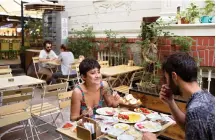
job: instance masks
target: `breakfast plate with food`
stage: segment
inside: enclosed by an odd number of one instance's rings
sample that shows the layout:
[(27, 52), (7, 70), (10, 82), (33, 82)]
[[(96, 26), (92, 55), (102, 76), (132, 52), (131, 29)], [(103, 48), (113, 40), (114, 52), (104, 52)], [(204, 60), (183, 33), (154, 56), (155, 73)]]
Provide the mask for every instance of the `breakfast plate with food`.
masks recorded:
[(145, 132), (157, 132), (162, 130), (162, 125), (160, 123), (149, 121), (142, 121), (144, 122), (139, 122), (134, 125), (135, 128), (140, 131)]
[(110, 107), (103, 107), (96, 110), (96, 112), (97, 114), (109, 116), (113, 116), (117, 111), (117, 109)]
[(117, 129), (120, 129), (126, 131), (129, 129), (130, 129), (130, 125), (123, 123), (118, 123), (113, 126), (113, 127)]
[(137, 112), (142, 113), (146, 115), (153, 113), (155, 112), (146, 108), (135, 108), (134, 111)]
[(121, 98), (123, 104), (128, 105), (133, 105), (137, 106), (142, 104), (143, 103), (139, 100), (141, 99), (138, 99), (134, 98), (132, 94), (129, 94), (125, 95), (125, 96)]
[(115, 119), (118, 119), (119, 122), (126, 123), (135, 123), (140, 122), (144, 120), (145, 120), (146, 117), (142, 114), (141, 113), (131, 112), (123, 112), (119, 113), (117, 116), (113, 116), (117, 118)]

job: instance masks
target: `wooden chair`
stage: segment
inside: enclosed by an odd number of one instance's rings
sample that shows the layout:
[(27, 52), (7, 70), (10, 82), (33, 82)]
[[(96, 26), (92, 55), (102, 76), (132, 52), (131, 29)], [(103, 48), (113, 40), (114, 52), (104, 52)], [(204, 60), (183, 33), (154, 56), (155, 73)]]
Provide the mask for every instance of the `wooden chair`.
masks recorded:
[[(74, 64), (76, 65), (72, 64), (71, 64), (69, 73), (68, 74), (67, 78), (58, 78), (62, 81), (60, 82), (70, 82), (70, 80), (73, 84), (74, 85), (79, 84), (83, 82), (80, 76), (79, 69), (79, 64)], [(76, 77), (71, 78), (70, 76), (72, 72), (72, 71), (76, 71)]]
[(125, 85), (122, 85), (118, 87), (113, 88), (113, 90), (124, 94), (129, 94), (129, 89), (133, 88), (132, 87), (133, 82), (139, 80), (141, 80), (143, 75), (144, 71), (140, 71), (138, 72), (134, 72), (130, 80), (130, 85), (129, 86)]
[(9, 65), (2, 65), (4, 66), (0, 66), (0, 78), (8, 77), (12, 77), (12, 72), (11, 74), (12, 70)]
[[(37, 129), (39, 129), (37, 128), (46, 124), (51, 123), (51, 125), (53, 125), (57, 127), (56, 121), (59, 116), (61, 113), (59, 105), (55, 105), (44, 101), (51, 98), (53, 102), (54, 103), (59, 104), (58, 99), (58, 94), (64, 92), (66, 92), (68, 87), (68, 83), (59, 83), (61, 84), (56, 84), (44, 86), (44, 91), (42, 95), (41, 94), (42, 99), (42, 103), (38, 104), (32, 106), (32, 112), (31, 110), (32, 115), (43, 120), (43, 118), (47, 116), (51, 116), (51, 121), (48, 122), (44, 120), (46, 122), (37, 126), (38, 118), (37, 120), (33, 122)], [(42, 132), (39, 134), (47, 132), (49, 130)], [(53, 115), (56, 114), (56, 116), (54, 119)], [(55, 99), (53, 101), (53, 98), (57, 98)]]
[[(42, 79), (43, 78), (43, 74), (39, 74), (38, 72), (39, 68), (38, 64), (39, 66), (39, 57), (32, 57), (33, 64), (35, 73), (38, 79)], [(39, 77), (39, 75), (40, 75), (40, 76)]]
[(101, 68), (105, 67), (109, 67), (109, 61), (98, 61), (99, 65), (100, 63)]
[[(26, 139), (28, 140), (27, 129), (26, 129), (28, 124), (30, 129), (32, 139), (34, 139), (33, 134), (33, 130), (36, 131), (34, 127), (32, 125), (31, 118), (31, 102), (33, 95), (33, 88), (28, 88), (30, 87), (26, 88), (22, 88), (13, 90), (7, 90), (2, 92), (2, 105), (4, 105), (0, 107), (0, 128), (8, 125), (20, 122), (22, 123), (22, 125), (14, 127), (1, 134), (0, 135), (0, 140), (5, 134), (21, 130), (18, 128), (24, 128)], [(29, 112), (26, 110), (29, 109)], [(37, 136), (39, 139), (38, 135)]]
[[(58, 94), (59, 106), (59, 107), (61, 111), (66, 108), (70, 107), (71, 103), (72, 92), (74, 91), (69, 91), (67, 92), (63, 92)], [(63, 121), (64, 119), (63, 114), (62, 116)]]

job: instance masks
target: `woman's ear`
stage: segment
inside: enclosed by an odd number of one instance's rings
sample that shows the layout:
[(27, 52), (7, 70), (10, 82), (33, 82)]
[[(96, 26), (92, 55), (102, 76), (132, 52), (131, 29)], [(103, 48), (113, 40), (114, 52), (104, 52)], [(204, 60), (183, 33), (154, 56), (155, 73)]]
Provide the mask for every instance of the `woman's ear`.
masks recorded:
[(81, 75), (81, 79), (85, 81), (86, 77), (85, 75)]

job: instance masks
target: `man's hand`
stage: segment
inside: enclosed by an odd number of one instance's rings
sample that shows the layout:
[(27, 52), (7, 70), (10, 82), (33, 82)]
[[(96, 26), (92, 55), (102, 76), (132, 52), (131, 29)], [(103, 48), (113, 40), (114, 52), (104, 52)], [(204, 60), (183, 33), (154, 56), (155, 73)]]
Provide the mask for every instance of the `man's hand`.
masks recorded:
[(157, 139), (156, 135), (150, 132), (144, 132), (143, 135), (142, 140), (157, 140)]
[(168, 86), (169, 85), (162, 85), (159, 95), (160, 95), (161, 102), (162, 101), (166, 104), (170, 105), (174, 100), (174, 96), (171, 90)]

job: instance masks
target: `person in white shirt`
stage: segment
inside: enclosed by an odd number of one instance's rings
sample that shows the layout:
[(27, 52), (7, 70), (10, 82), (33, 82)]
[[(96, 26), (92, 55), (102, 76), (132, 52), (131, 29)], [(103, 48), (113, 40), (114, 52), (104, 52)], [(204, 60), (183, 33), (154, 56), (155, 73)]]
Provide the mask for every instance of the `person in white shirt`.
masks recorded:
[(38, 73), (41, 74), (46, 75), (46, 79), (47, 83), (49, 83), (51, 79), (52, 75), (52, 73), (50, 69), (48, 64), (46, 64), (46, 62), (51, 61), (53, 61), (57, 59), (58, 57), (52, 49), (52, 42), (48, 40), (46, 40), (46, 42), (45, 40), (43, 44), (44, 48), (44, 49), (40, 51), (39, 58), (40, 63), (39, 65), (39, 69)]
[(67, 78), (69, 74), (71, 78), (72, 77), (75, 77), (76, 75), (76, 71), (74, 70), (75, 71), (71, 71), (71, 64), (74, 63), (74, 56), (72, 52), (68, 51), (67, 47), (66, 46), (62, 44), (60, 48), (61, 53), (60, 54), (58, 58), (58, 59), (61, 63), (61, 70), (60, 72), (56, 72), (52, 74), (52, 84), (56, 84), (56, 80), (59, 78)]

